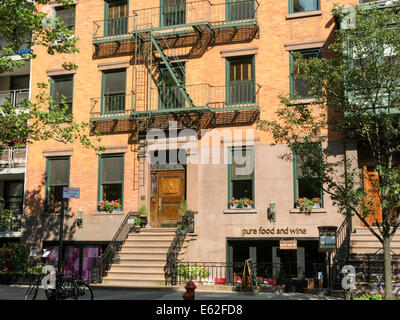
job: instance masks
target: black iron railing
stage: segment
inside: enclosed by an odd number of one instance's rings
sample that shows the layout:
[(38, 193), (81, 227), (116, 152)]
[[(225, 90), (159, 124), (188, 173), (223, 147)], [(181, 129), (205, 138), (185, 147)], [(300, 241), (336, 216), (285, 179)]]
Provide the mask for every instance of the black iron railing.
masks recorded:
[(197, 212), (191, 211), (187, 211), (185, 215), (182, 218), (182, 223), (178, 227), (175, 234), (174, 238), (168, 250), (166, 257), (166, 264), (164, 268), (165, 278), (165, 284), (168, 285), (168, 284), (175, 285), (177, 284), (177, 279), (178, 257), (185, 239), (187, 233), (194, 233), (194, 214)]
[(94, 259), (91, 264), (90, 273), (90, 283), (101, 283), (103, 278), (106, 276), (110, 268), (113, 263), (118, 263), (119, 258), (118, 253), (121, 249), (124, 242), (127, 238), (130, 232), (133, 225), (129, 222), (138, 214), (130, 211), (126, 216), (114, 237), (104, 252), (101, 256)]
[(343, 222), (337, 230), (336, 235), (336, 239), (337, 249), (335, 257), (336, 260), (348, 260), (350, 242), (349, 244), (350, 238), (350, 232), (347, 218), (345, 218)]

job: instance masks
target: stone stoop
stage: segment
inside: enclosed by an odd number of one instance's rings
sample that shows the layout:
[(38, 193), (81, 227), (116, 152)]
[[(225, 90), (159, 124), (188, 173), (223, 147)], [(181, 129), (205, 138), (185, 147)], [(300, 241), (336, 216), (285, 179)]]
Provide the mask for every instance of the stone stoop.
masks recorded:
[[(101, 285), (108, 286), (133, 287), (141, 287), (160, 286), (165, 285), (164, 268), (166, 261), (166, 255), (175, 234), (175, 228), (142, 228), (138, 234), (132, 233), (130, 234), (119, 252), (120, 260), (118, 264), (113, 264), (108, 272)], [(189, 244), (188, 236), (184, 242), (180, 253), (178, 259), (183, 261)]]
[[(382, 246), (378, 239), (365, 227), (356, 227), (353, 233), (351, 233), (350, 244), (350, 254), (371, 254), (376, 253), (379, 249), (379, 253), (383, 254)], [(400, 254), (400, 230), (398, 230), (393, 238), (391, 243), (391, 247), (392, 253), (396, 254)]]

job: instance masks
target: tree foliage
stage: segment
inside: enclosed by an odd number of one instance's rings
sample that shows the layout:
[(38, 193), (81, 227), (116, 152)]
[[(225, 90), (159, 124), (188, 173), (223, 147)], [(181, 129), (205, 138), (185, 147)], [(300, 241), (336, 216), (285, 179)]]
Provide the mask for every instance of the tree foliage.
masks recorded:
[[(14, 70), (22, 66), (30, 60), (36, 58), (35, 50), (40, 47), (45, 47), (48, 55), (62, 54), (72, 54), (78, 52), (77, 43), (79, 39), (74, 34), (74, 30), (67, 27), (59, 18), (51, 16), (40, 10), (40, 6), (48, 4), (50, 0), (31, 1), (27, 0), (5, 0), (0, 2), (0, 38), (1, 42), (0, 53), (0, 75)], [(48, 94), (49, 90), (47, 84), (31, 84), (38, 87), (39, 94), (30, 101), (26, 99), (15, 107), (10, 100), (6, 100), (0, 107), (0, 147), (4, 147), (15, 141), (25, 141), (29, 142), (52, 139), (60, 142), (67, 143), (78, 141), (86, 147), (101, 149), (103, 148), (94, 146), (89, 136), (90, 126), (88, 122), (74, 122), (73, 116), (69, 112), (65, 100), (55, 103)], [(78, 66), (66, 60), (61, 66), (65, 69), (76, 69)], [(67, 9), (71, 4), (73, 0), (59, 0), (58, 3), (63, 4)], [(98, 136), (97, 132), (93, 133)]]
[[(400, 208), (400, 175), (399, 171), (400, 157), (400, 3), (394, 2), (390, 7), (380, 8), (374, 1), (368, 9), (364, 6), (357, 6), (350, 8), (336, 6), (333, 11), (337, 24), (334, 40), (324, 52), (322, 58), (305, 58), (295, 51), (294, 70), (302, 70), (292, 76), (308, 83), (311, 94), (314, 98), (312, 103), (291, 100), (290, 94), (280, 96), (281, 106), (277, 111), (275, 120), (263, 120), (258, 123), (258, 128), (272, 133), (275, 142), (287, 144), (291, 151), (281, 156), (286, 159), (292, 159), (293, 152), (300, 161), (302, 173), (305, 177), (319, 177), (322, 183), (324, 193), (330, 196), (337, 209), (346, 216), (357, 215), (380, 241), (386, 253), (390, 251), (390, 241), (398, 229), (400, 222), (398, 217)], [(336, 156), (330, 147), (335, 136), (337, 140), (352, 140), (364, 145), (379, 177), (378, 182), (371, 180), (372, 190), (364, 190), (360, 180), (357, 159), (351, 159), (344, 154)], [(367, 218), (374, 215), (378, 206), (382, 211), (382, 221), (375, 220), (377, 230), (368, 224)], [(364, 179), (372, 179), (367, 175), (363, 174)], [(388, 262), (385, 255), (385, 269)]]

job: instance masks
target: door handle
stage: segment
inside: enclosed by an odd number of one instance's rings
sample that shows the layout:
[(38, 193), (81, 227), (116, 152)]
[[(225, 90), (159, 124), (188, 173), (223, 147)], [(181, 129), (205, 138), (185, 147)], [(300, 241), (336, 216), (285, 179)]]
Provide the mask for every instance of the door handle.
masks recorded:
[(161, 198), (159, 198), (159, 209), (161, 209)]

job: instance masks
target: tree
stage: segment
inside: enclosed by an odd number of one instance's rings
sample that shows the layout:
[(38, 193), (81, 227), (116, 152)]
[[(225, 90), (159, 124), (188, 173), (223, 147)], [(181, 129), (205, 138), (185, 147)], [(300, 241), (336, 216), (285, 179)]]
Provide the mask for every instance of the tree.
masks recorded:
[[(392, 299), (391, 253), (390, 248), (391, 240), (399, 227), (400, 187), (400, 91), (400, 3), (394, 2), (382, 9), (374, 2), (370, 7), (356, 6), (351, 9), (340, 6), (335, 7), (332, 12), (340, 28), (335, 28), (335, 38), (322, 58), (306, 58), (298, 53), (294, 53), (294, 77), (302, 80), (314, 98), (313, 103), (295, 104), (289, 95), (280, 96), (281, 105), (276, 112), (277, 119), (269, 121), (263, 120), (258, 123), (258, 128), (271, 133), (276, 143), (286, 143), (290, 151), (281, 157), (291, 160), (293, 153), (300, 162), (302, 174), (305, 178), (318, 177), (324, 193), (329, 195), (339, 212), (348, 217), (356, 215), (382, 244), (384, 259), (385, 299)], [(333, 155), (328, 143), (334, 134), (344, 139), (354, 140), (365, 146), (379, 179), (373, 179), (365, 175), (363, 179), (369, 179), (372, 186), (372, 190), (363, 190), (359, 183), (358, 163), (344, 154), (340, 157)], [(367, 220), (376, 214), (377, 207), (382, 213), (382, 218), (374, 220), (377, 228), (373, 228)]]
[[(0, 53), (0, 75), (22, 66), (28, 61), (35, 58), (34, 46), (45, 46), (48, 54), (53, 55), (57, 53), (72, 53), (79, 52), (77, 46), (78, 38), (74, 36), (74, 30), (69, 28), (58, 18), (49, 17), (46, 13), (39, 11), (37, 5), (49, 4), (50, 0), (33, 1), (29, 0), (2, 0), (0, 4), (0, 38), (1, 42)], [(4, 147), (15, 141), (24, 141), (29, 142), (52, 139), (65, 143), (70, 143), (77, 140), (87, 147), (95, 148), (87, 133), (91, 127), (88, 122), (77, 123), (73, 121), (73, 116), (69, 113), (67, 104), (63, 101), (53, 101), (47, 92), (47, 84), (34, 84), (39, 86), (39, 93), (35, 98), (35, 103), (26, 99), (19, 104), (17, 108), (12, 105), (11, 101), (7, 100), (0, 106), (0, 147)], [(75, 64), (66, 61), (63, 65), (64, 69), (78, 68)], [(67, 8), (74, 1), (70, 0), (57, 0)], [(21, 56), (21, 59), (12, 59), (17, 55)], [(24, 50), (20, 48), (29, 48)]]

